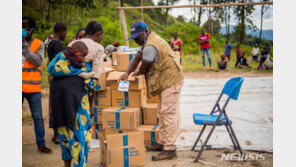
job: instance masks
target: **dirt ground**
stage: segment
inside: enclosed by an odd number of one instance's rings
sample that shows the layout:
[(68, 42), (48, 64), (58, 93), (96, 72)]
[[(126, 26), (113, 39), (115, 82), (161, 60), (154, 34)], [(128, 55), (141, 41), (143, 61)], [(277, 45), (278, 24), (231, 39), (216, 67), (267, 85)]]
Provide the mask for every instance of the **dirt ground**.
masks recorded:
[[(29, 108), (26, 100), (23, 105), (22, 120), (22, 167), (56, 167), (63, 166), (63, 162), (60, 155), (61, 151), (59, 145), (55, 145), (51, 140), (53, 132), (48, 125), (48, 89), (44, 89), (42, 92), (42, 103), (43, 115), (45, 123), (45, 135), (46, 145), (53, 150), (53, 154), (47, 154), (39, 153), (36, 146), (34, 128)], [(262, 161), (250, 161), (242, 162), (244, 161), (234, 162), (223, 160), (221, 160), (221, 155), (229, 153), (238, 153), (237, 151), (229, 150), (205, 150), (202, 155), (198, 163), (192, 162), (197, 154), (198, 153), (187, 150), (177, 150), (178, 158), (176, 159), (157, 162), (151, 161), (151, 156), (156, 153), (152, 152), (146, 152), (146, 166), (170, 167), (171, 166), (177, 167), (178, 166), (194, 167), (199, 166), (219, 166), (223, 167), (234, 166), (273, 166), (273, 154), (269, 154), (265, 153), (261, 154), (266, 158)], [(226, 72), (206, 72), (203, 71), (199, 72), (193, 72), (185, 73), (185, 77), (190, 78), (218, 78), (238, 76), (262, 76), (273, 75), (270, 73), (244, 73), (242, 74)], [(89, 153), (88, 164), (89, 167), (94, 167), (99, 166), (99, 160), (100, 156), (99, 149), (91, 149)], [(245, 151), (247, 154), (256, 153), (256, 152)]]

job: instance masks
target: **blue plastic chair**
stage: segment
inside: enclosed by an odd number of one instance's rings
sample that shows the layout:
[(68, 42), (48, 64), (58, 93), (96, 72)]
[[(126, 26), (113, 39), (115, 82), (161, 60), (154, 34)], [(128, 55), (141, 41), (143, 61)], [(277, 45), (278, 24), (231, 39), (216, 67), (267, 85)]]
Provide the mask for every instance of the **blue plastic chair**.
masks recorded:
[[(238, 98), (241, 87), (244, 80), (244, 78), (240, 77), (236, 77), (229, 80), (228, 80), (218, 98), (210, 114), (209, 115), (205, 114), (201, 114), (195, 113), (193, 115), (193, 120), (196, 125), (203, 125), (203, 127), (196, 140), (191, 150), (193, 152), (204, 131), (207, 125), (208, 126), (212, 126), (212, 127), (205, 141), (202, 145), (200, 150), (194, 162), (197, 162), (203, 151), (216, 126), (220, 126), (224, 125), (226, 128), (232, 142), (235, 150), (239, 149), (240, 153), (244, 155), (236, 136), (232, 127), (232, 122), (228, 117), (226, 113), (226, 107), (230, 100), (231, 99), (237, 100)], [(224, 94), (229, 96), (228, 97), (223, 106), (221, 110), (219, 103), (221, 99)]]

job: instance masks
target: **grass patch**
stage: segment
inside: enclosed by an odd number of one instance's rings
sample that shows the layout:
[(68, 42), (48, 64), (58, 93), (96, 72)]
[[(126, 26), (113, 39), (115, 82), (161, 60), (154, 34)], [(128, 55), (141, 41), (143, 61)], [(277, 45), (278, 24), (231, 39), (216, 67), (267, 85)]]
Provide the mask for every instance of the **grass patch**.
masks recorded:
[[(202, 57), (200, 54), (198, 55), (183, 55), (182, 64), (184, 73), (185, 72), (191, 72), (203, 70)], [(247, 56), (247, 57), (249, 60), (250, 65), (251, 69), (246, 69), (236, 68), (235, 65), (236, 61), (236, 57), (234, 53), (231, 55), (231, 59), (229, 63), (228, 61), (228, 71), (231, 72), (246, 72), (265, 73), (271, 73), (274, 71), (272, 70), (257, 70), (258, 62), (253, 62), (251, 56)], [(211, 55), (212, 65), (214, 68), (215, 71), (217, 68), (217, 62), (220, 58), (220, 54), (214, 53), (212, 54)], [(207, 57), (205, 58), (207, 70), (208, 68), (209, 70), (209, 65)]]
[(48, 79), (47, 64), (48, 58), (47, 56), (45, 57), (44, 58), (41, 68), (41, 88), (48, 88), (49, 86)]

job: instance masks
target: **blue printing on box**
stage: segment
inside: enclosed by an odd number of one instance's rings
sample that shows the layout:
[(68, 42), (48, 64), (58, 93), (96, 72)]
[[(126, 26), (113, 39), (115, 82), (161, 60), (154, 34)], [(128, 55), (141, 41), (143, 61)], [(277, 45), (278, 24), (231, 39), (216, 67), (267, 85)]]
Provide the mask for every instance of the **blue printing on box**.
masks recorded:
[(129, 106), (129, 103), (128, 92), (124, 92), (124, 98), (125, 106)]
[(129, 149), (128, 148), (124, 148), (123, 150), (124, 156), (124, 167), (129, 167)]
[(119, 134), (122, 134), (124, 132), (122, 131), (118, 131)]
[(115, 113), (116, 119), (116, 129), (120, 129), (120, 113), (118, 112)]
[(133, 55), (131, 54), (129, 54), (129, 62), (133, 59)]
[[(95, 126), (95, 130), (99, 132), (100, 130), (99, 125), (97, 123)], [(97, 133), (95, 131), (96, 138), (98, 139), (99, 138)]]
[(151, 134), (151, 146), (155, 145), (155, 132), (152, 131)]
[(97, 114), (98, 116), (97, 110), (97, 109), (98, 108), (94, 107), (94, 123), (98, 123), (98, 119)]
[(157, 126), (159, 123), (159, 119), (157, 117)]
[[(124, 150), (124, 167), (129, 167), (129, 149), (128, 148), (124, 148), (123, 152)], [(123, 146), (128, 146), (128, 135), (123, 135)]]
[(123, 107), (118, 110), (116, 111), (121, 111), (127, 108), (125, 107)]
[(95, 95), (95, 105), (98, 105), (98, 92), (96, 92)]
[(154, 125), (152, 129), (153, 131), (151, 133), (151, 146), (153, 146), (154, 145), (156, 141), (155, 140), (155, 134), (154, 130), (156, 130), (158, 126), (156, 125)]
[(123, 135), (123, 146), (128, 146), (128, 135)]

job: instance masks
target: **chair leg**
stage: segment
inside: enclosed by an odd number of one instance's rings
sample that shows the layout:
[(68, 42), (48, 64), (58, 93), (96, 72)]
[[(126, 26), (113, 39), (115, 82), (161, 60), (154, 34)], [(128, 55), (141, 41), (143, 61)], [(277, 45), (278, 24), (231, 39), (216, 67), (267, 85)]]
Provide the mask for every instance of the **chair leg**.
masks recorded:
[(233, 136), (235, 141), (236, 141), (237, 145), (238, 148), (241, 154), (241, 155), (245, 155), (244, 154), (240, 145), (234, 131), (230, 123), (229, 127), (231, 132)]
[(202, 135), (202, 134), (204, 131), (206, 127), (206, 125), (204, 125), (201, 131), (198, 136), (198, 137), (195, 142), (191, 150), (192, 151), (194, 151), (195, 148)]
[(198, 160), (201, 155), (203, 151), (206, 146), (206, 145), (214, 130), (216, 126), (214, 125), (211, 129), (204, 143), (201, 148), (201, 149), (198, 154), (194, 161), (194, 162), (198, 162)]
[(227, 130), (229, 135), (234, 147), (234, 151), (235, 150), (239, 149), (237, 147), (237, 145), (234, 140), (230, 130), (229, 129), (228, 125), (225, 125), (225, 126)]

